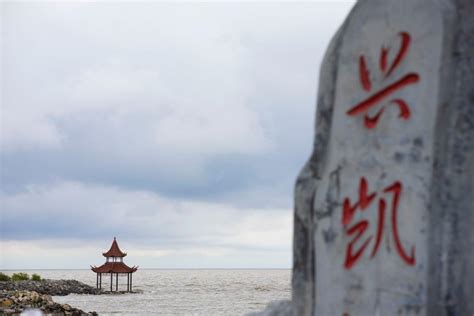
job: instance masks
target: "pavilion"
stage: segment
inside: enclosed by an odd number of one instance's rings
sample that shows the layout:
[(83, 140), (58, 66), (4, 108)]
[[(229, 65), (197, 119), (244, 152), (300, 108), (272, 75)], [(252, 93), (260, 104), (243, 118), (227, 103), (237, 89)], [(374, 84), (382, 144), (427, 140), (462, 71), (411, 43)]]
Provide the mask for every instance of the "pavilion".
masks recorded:
[(105, 274), (105, 275), (110, 274), (110, 291), (113, 291), (113, 277), (115, 273), (115, 290), (118, 291), (118, 278), (120, 273), (122, 275), (127, 274), (127, 292), (132, 292), (132, 275), (138, 268), (138, 266), (130, 267), (123, 262), (123, 259), (127, 254), (121, 251), (119, 247), (115, 237), (110, 248), (107, 252), (103, 253), (103, 256), (106, 257), (106, 262), (102, 265), (98, 267), (94, 266), (91, 266), (91, 270), (97, 274), (97, 288), (102, 288), (102, 275)]

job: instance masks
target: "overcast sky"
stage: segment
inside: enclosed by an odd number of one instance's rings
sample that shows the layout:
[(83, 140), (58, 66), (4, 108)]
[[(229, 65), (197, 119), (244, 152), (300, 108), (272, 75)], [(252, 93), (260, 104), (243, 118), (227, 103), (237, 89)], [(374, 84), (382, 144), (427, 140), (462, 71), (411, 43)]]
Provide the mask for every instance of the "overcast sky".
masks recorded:
[(62, 2), (54, 3), (26, 2), (1, 4), (1, 197), (1, 244), (0, 269), (53, 268), (83, 268), (104, 262), (101, 252), (107, 251), (114, 236), (128, 256), (125, 262), (147, 268), (291, 268), (293, 184), (299, 170), (309, 156), (311, 149), (319, 68), (326, 46), (355, 1), (330, 1), (303, 3), (190, 3), (138, 2), (120, 3)]

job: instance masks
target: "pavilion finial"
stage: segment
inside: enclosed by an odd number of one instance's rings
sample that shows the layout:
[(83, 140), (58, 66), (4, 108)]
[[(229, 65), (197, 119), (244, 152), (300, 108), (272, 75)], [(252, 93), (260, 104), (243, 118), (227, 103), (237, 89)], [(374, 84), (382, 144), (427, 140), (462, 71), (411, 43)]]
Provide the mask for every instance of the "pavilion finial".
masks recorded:
[(116, 237), (114, 237), (114, 239), (109, 250), (107, 252), (103, 253), (103, 256), (108, 257), (125, 257), (126, 255), (126, 253), (122, 252), (120, 249), (116, 240)]

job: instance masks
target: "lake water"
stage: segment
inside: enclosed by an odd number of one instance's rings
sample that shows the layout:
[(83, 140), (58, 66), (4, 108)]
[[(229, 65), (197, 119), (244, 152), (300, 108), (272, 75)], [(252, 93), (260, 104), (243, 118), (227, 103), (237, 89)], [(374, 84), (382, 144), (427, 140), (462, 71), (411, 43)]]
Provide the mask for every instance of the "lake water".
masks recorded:
[[(141, 292), (136, 294), (110, 295), (79, 295), (73, 294), (61, 297), (57, 296), (53, 297), (56, 302), (68, 304), (86, 311), (95, 311), (102, 315), (243, 315), (250, 312), (262, 310), (272, 300), (290, 299), (290, 286), (291, 270), (169, 270), (139, 269), (133, 276), (133, 290)], [(42, 271), (28, 271), (29, 274), (38, 273), (44, 278), (55, 279), (75, 279), (95, 287), (96, 278), (94, 273), (89, 270), (44, 270)], [(126, 276), (119, 278), (119, 289), (126, 290)], [(103, 288), (108, 289), (110, 278), (103, 276)]]

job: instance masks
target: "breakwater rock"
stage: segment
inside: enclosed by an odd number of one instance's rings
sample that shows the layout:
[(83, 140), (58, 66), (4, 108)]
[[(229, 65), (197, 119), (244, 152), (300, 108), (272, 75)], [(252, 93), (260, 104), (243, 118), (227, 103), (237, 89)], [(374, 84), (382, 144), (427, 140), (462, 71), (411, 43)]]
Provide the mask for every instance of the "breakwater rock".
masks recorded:
[(22, 291), (0, 290), (0, 315), (15, 315), (21, 313), (26, 310), (31, 309), (41, 310), (44, 314), (61, 315), (84, 316), (94, 316), (99, 315), (95, 312), (86, 312), (66, 304), (60, 304), (53, 301), (50, 295), (45, 294), (41, 294), (35, 291)]
[(5, 291), (34, 291), (40, 294), (45, 294), (53, 296), (63, 296), (74, 293), (75, 294), (102, 294), (101, 290), (83, 283), (76, 280), (54, 280), (44, 279), (46, 280), (36, 281), (29, 280), (25, 281), (0, 281), (0, 290)]

